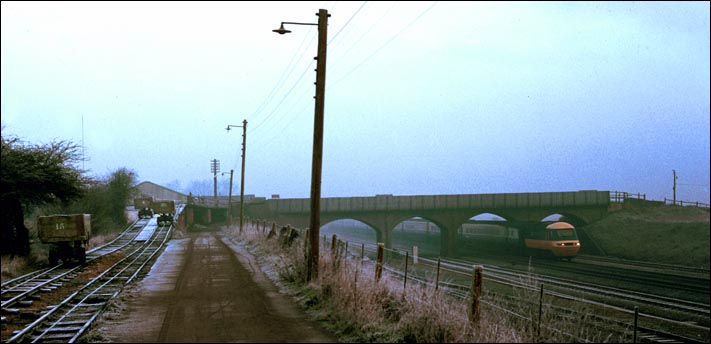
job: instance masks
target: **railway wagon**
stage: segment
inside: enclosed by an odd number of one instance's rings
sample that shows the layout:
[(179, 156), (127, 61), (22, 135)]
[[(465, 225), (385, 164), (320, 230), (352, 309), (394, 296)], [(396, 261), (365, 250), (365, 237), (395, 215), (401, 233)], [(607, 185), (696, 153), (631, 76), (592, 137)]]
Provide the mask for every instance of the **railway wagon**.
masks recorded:
[(175, 213), (175, 202), (172, 200), (159, 200), (152, 202), (152, 208), (155, 214), (159, 214), (157, 221), (158, 224), (167, 224), (169, 225), (173, 223), (173, 217)]
[(524, 248), (527, 254), (537, 254), (543, 256), (550, 256), (561, 259), (572, 260), (578, 253), (580, 249), (580, 244), (575, 227), (567, 222), (556, 221), (554, 222), (543, 222), (527, 227), (519, 232), (523, 235), (519, 236), (523, 243)]
[(60, 260), (66, 264), (73, 260), (77, 261), (82, 264), (86, 262), (86, 249), (89, 238), (91, 234), (91, 214), (70, 214), (68, 215), (61, 215), (39, 216), (37, 220), (38, 234), (40, 240), (44, 243), (50, 245), (49, 250), (49, 263), (53, 266), (58, 264)]
[(150, 197), (143, 197), (139, 198), (134, 198), (134, 208), (138, 210), (138, 219), (148, 218), (152, 218), (154, 214), (152, 207), (153, 199)]

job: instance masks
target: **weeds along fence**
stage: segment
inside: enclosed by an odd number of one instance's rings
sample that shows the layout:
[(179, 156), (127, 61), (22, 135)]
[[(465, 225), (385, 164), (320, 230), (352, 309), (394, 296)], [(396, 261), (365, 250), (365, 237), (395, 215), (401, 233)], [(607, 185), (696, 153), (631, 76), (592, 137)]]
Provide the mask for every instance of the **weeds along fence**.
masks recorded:
[[(376, 296), (380, 305), (371, 307), (384, 309), (387, 320), (412, 318), (400, 324), (405, 339), (412, 339), (418, 342), (446, 341), (463, 342), (520, 342), (542, 341), (551, 342), (620, 342), (631, 341), (634, 330), (632, 319), (615, 334), (611, 334), (610, 328), (617, 326), (597, 318), (584, 309), (578, 309), (573, 316), (570, 306), (560, 306), (551, 300), (556, 291), (544, 289), (544, 284), (531, 274), (488, 274), (482, 266), (469, 265), (454, 261), (419, 257), (415, 247), (412, 252), (387, 249), (382, 243), (376, 244), (357, 241), (344, 241), (333, 235), (320, 237), (319, 284), (326, 295), (342, 297), (343, 309), (367, 307), (367, 302), (362, 300), (368, 289), (387, 288), (387, 293), (401, 295), (397, 297)], [(274, 222), (248, 220), (247, 233), (256, 243), (265, 242), (283, 250), (292, 250), (294, 262), (290, 264), (288, 279), (306, 281), (299, 273), (304, 271), (306, 251), (309, 246), (307, 231), (285, 226), (278, 227)], [(405, 313), (439, 314), (423, 322), (423, 316)], [(437, 321), (450, 321), (456, 325), (437, 324)], [(415, 323), (431, 329), (413, 329)], [(334, 285), (330, 280), (338, 280), (342, 284)], [(509, 333), (508, 337), (501, 337), (501, 333)]]
[[(440, 258), (435, 260), (418, 256), (407, 251), (385, 249), (382, 243), (375, 245), (362, 242), (340, 241), (335, 235), (331, 238), (322, 237), (323, 247), (331, 246), (330, 255), (341, 254), (355, 258), (374, 266), (374, 281), (381, 279), (381, 268), (395, 279), (402, 282), (402, 286), (398, 288), (406, 295), (410, 289), (424, 290), (445, 295), (456, 303), (467, 305), (466, 315), (473, 326), (479, 326), (482, 306), (506, 316), (509, 322), (522, 328), (537, 341), (590, 342), (586, 333), (572, 332), (588, 326), (587, 320), (577, 324), (554, 313), (562, 309), (548, 302), (544, 302), (546, 291), (543, 284), (530, 274), (524, 277), (512, 276), (505, 278), (487, 275), (487, 285), (491, 290), (483, 290), (485, 272), (482, 265), (465, 266), (444, 261)], [(502, 286), (514, 291), (513, 296), (505, 296), (496, 289), (500, 290)], [(349, 251), (348, 246), (356, 246), (355, 252)], [(344, 247), (342, 251), (333, 247)], [(595, 336), (595, 343), (601, 336)]]

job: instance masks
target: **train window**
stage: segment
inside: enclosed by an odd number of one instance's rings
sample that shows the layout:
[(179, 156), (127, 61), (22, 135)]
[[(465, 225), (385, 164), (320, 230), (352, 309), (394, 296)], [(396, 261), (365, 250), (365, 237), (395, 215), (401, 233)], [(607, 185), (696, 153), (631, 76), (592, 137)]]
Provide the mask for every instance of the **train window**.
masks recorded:
[(564, 229), (562, 230), (551, 230), (550, 233), (550, 239), (553, 240), (578, 240), (578, 238), (574, 230), (570, 229)]
[(534, 230), (530, 232), (529, 233), (529, 237), (530, 239), (539, 240), (548, 240), (548, 235), (545, 230)]

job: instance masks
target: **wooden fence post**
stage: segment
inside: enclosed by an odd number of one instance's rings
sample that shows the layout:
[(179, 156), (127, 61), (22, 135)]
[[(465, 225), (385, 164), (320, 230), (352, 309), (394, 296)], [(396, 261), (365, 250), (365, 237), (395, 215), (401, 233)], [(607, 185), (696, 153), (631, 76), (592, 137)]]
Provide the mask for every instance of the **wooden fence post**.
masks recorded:
[(276, 235), (276, 224), (274, 224), (271, 229), (267, 235), (267, 239), (270, 239)]
[(403, 291), (404, 291), (406, 287), (408, 268), (408, 261), (409, 253), (410, 252), (406, 251), (405, 264), (404, 276), (404, 280)]
[(377, 258), (376, 268), (375, 275), (376, 282), (380, 280), (381, 279), (382, 271), (383, 257), (384, 247), (384, 243), (378, 243)]
[(335, 234), (332, 235), (331, 248), (331, 255), (335, 257), (336, 252), (337, 240), (337, 235)]
[(308, 260), (310, 247), (310, 229), (308, 228), (306, 228), (304, 238), (304, 255), (306, 264), (308, 264)]
[[(354, 277), (353, 296), (353, 300), (358, 300), (358, 295), (357, 291), (358, 287), (358, 274), (360, 269), (359, 269), (357, 265), (356, 266), (354, 270)], [(353, 304), (354, 310), (356, 309), (357, 301), (354, 301)]]
[(438, 290), (438, 286), (440, 273), (440, 267), (441, 259), (442, 258), (438, 257), (437, 265), (436, 280), (436, 288), (434, 289)]
[(537, 339), (540, 335), (540, 330), (542, 319), (542, 308), (544, 291), (544, 287), (543, 282), (541, 285), (539, 301), (538, 323), (537, 326)]
[(472, 300), (470, 314), (470, 321), (478, 326), (480, 315), (480, 301), (482, 285), (482, 275), (483, 267), (479, 265), (480, 266), (474, 266), (473, 272), (472, 291)]
[[(280, 238), (283, 240), (282, 245), (282, 247), (284, 247), (288, 245), (290, 246), (289, 237), (290, 239), (292, 228), (290, 224), (287, 224), (287, 229), (284, 238)], [(266, 228), (266, 220), (264, 223), (264, 224)]]
[(637, 336), (638, 318), (638, 306), (635, 306), (634, 320), (633, 343), (637, 343)]

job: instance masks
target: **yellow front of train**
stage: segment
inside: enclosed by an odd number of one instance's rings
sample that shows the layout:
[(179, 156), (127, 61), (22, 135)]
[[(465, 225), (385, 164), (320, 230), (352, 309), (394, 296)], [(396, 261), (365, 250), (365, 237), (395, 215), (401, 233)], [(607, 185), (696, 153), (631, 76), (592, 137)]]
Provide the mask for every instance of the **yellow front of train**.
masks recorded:
[(580, 249), (580, 243), (574, 226), (566, 222), (555, 222), (546, 226), (546, 230), (548, 233), (548, 248), (555, 257), (564, 258), (571, 258), (576, 256)]

